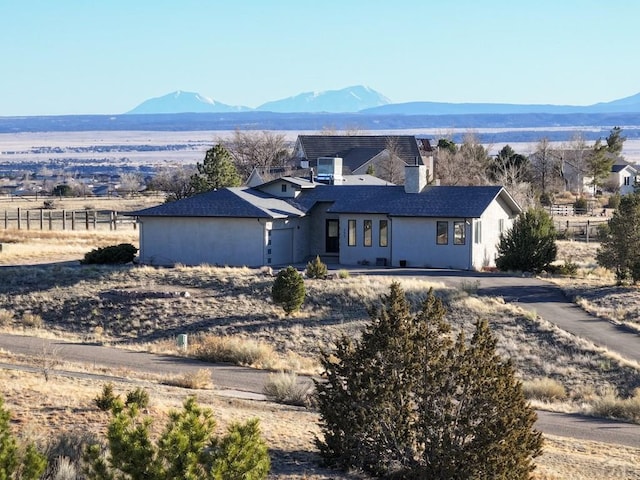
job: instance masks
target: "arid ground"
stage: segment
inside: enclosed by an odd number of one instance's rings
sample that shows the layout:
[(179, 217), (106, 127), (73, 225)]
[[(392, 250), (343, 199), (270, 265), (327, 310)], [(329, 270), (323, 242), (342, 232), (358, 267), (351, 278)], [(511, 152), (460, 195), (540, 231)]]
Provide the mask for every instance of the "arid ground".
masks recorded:
[[(302, 312), (287, 318), (270, 300), (271, 277), (260, 270), (199, 267), (154, 268), (141, 266), (106, 267), (80, 266), (78, 260), (91, 248), (124, 242), (136, 243), (137, 231), (97, 232), (48, 232), (0, 230), (0, 313), (0, 323), (5, 332), (52, 336), (121, 345), (126, 348), (176, 352), (176, 334), (187, 333), (195, 340), (199, 335), (226, 336), (260, 343), (266, 352), (257, 367), (317, 372), (317, 354), (341, 334), (357, 335), (367, 319), (367, 307), (376, 303), (380, 295), (388, 290), (392, 277), (355, 277), (306, 280), (307, 296)], [(213, 408), (221, 428), (235, 419), (259, 418), (273, 457), (272, 478), (312, 480), (365, 477), (318, 468), (314, 439), (319, 433), (317, 414), (310, 408), (217, 396), (214, 378), (212, 388), (191, 390), (163, 385), (164, 378), (141, 377), (134, 372), (105, 371), (98, 365), (72, 365), (65, 361), (63, 352), (42, 352), (29, 359), (5, 353), (0, 353), (0, 363), (32, 365), (31, 373), (0, 368), (1, 392), (14, 416), (13, 427), (24, 436), (44, 440), (62, 432), (103, 432), (108, 418), (94, 407), (93, 400), (106, 380), (62, 375), (67, 370), (112, 375), (116, 391), (121, 394), (141, 384), (151, 395), (150, 413), (159, 425), (169, 409), (178, 407), (189, 394)], [(450, 322), (457, 328), (469, 328), (477, 317), (488, 318), (497, 337), (501, 354), (511, 357), (537, 408), (592, 414), (605, 398), (633, 396), (640, 383), (640, 368), (560, 330), (548, 322), (498, 299), (476, 299), (472, 280), (453, 288), (408, 277), (400, 280), (413, 304), (417, 305), (431, 286), (448, 305)], [(547, 436), (544, 453), (537, 461), (536, 479), (565, 479), (640, 478), (640, 449)], [(601, 315), (633, 322), (638, 293), (635, 286), (613, 288), (613, 278), (593, 263), (595, 244), (566, 243), (561, 245), (559, 259), (569, 255), (581, 268), (577, 279), (549, 279), (563, 284), (563, 288), (602, 310)], [(553, 387), (555, 395), (535, 390), (545, 382)], [(615, 310), (625, 304), (626, 312)]]

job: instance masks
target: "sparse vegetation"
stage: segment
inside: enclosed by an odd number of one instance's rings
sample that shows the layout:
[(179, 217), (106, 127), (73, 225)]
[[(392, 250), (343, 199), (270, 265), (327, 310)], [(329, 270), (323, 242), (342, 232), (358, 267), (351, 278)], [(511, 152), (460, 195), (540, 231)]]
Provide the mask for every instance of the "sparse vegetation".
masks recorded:
[(567, 396), (566, 388), (557, 380), (549, 378), (540, 378), (523, 382), (523, 388), (525, 395), (528, 399), (535, 399), (545, 401), (549, 401), (564, 400)]
[(114, 388), (112, 383), (105, 383), (103, 387), (101, 394), (94, 398), (94, 402), (98, 409), (107, 412), (112, 410), (116, 402), (120, 401), (120, 397), (114, 394)]
[(195, 357), (201, 360), (214, 363), (221, 362), (226, 362), (244, 366), (253, 366), (266, 365), (270, 363), (276, 355), (272, 347), (264, 343), (256, 341), (251, 339), (228, 336), (219, 336), (208, 334), (194, 337), (192, 349)]

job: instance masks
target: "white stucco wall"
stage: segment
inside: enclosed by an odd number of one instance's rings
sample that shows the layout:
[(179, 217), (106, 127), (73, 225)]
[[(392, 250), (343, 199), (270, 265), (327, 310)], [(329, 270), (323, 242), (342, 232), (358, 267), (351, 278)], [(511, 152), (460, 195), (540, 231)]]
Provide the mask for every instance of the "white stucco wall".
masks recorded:
[(208, 264), (236, 266), (259, 266), (264, 264), (265, 240), (265, 221), (254, 218), (246, 219), (229, 218), (167, 217), (142, 217), (140, 221), (140, 261), (145, 264), (162, 265), (171, 265), (177, 263), (188, 265)]
[[(411, 267), (436, 268), (469, 269), (471, 232), (470, 225), (465, 225), (465, 245), (453, 245), (453, 221), (464, 221), (464, 219), (438, 218), (393, 217), (392, 222), (392, 266), (400, 266), (400, 261), (406, 261), (406, 266)], [(437, 221), (448, 221), (448, 245), (438, 245), (436, 241), (436, 227)]]
[[(385, 215), (359, 214), (345, 214), (340, 216), (340, 263), (346, 265), (354, 265), (366, 263), (370, 265), (376, 265), (377, 259), (381, 258), (387, 259), (388, 265), (390, 265), (391, 259), (391, 241), (392, 237), (391, 228), (392, 221)], [(348, 246), (348, 220), (356, 220), (356, 246)], [(371, 246), (364, 246), (364, 220), (372, 220)], [(387, 247), (380, 247), (380, 220), (387, 220)]]

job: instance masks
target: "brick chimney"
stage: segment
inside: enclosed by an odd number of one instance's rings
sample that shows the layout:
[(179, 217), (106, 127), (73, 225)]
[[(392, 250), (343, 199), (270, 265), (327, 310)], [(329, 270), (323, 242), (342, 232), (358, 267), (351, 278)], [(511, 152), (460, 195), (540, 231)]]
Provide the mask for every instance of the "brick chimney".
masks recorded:
[(427, 186), (427, 167), (424, 165), (405, 165), (405, 180), (404, 187), (405, 193), (419, 193)]

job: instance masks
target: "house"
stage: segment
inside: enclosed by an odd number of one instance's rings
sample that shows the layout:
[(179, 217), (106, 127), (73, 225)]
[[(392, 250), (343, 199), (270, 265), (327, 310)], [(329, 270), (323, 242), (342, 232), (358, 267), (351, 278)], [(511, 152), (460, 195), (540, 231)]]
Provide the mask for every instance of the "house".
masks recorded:
[(622, 160), (618, 160), (613, 164), (607, 183), (609, 187), (615, 190), (618, 190), (621, 195), (625, 195), (634, 192), (638, 174), (639, 173), (637, 167), (629, 163)]
[(449, 186), (426, 186), (426, 166), (406, 166), (404, 186), (359, 183), (355, 180), (330, 184), (320, 183), (314, 178), (283, 177), (256, 187), (226, 188), (128, 214), (137, 216), (140, 227), (140, 263), (158, 265), (187, 264), (213, 264), (235, 266), (285, 265), (304, 262), (319, 254), (328, 261), (348, 265), (362, 264), (463, 269), (472, 270), (495, 265), (496, 249), (500, 233), (511, 227), (513, 220), (521, 210), (511, 196), (500, 186), (453, 187)]
[(293, 154), (299, 165), (303, 168), (313, 168), (317, 173), (322, 174), (322, 163), (326, 164), (331, 162), (333, 158), (340, 158), (342, 162), (342, 175), (369, 173), (371, 168), (378, 176), (385, 177), (385, 170), (393, 169), (389, 166), (397, 163), (397, 178), (386, 180), (401, 182), (405, 165), (426, 165), (430, 181), (433, 175), (433, 151), (428, 140), (418, 140), (415, 136), (409, 135), (299, 135), (295, 144)]

